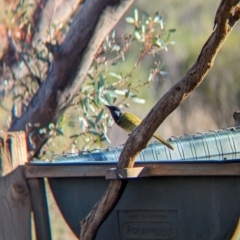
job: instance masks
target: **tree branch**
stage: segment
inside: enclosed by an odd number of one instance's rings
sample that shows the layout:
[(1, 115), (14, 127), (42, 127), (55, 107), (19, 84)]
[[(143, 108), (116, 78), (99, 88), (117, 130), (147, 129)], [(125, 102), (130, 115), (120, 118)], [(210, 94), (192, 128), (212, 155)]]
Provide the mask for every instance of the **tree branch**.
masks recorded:
[[(152, 109), (143, 121), (139, 127), (134, 130), (128, 139), (121, 153), (118, 164), (118, 168), (126, 168), (133, 167), (136, 158), (139, 152), (146, 147), (153, 134), (166, 117), (176, 109), (189, 95), (192, 91), (198, 87), (204, 79), (206, 75), (212, 67), (217, 54), (238, 20), (240, 11), (237, 5), (239, 1), (235, 0), (222, 0), (217, 11), (215, 22), (216, 28), (203, 47), (196, 61), (184, 77), (167, 92)], [(95, 238), (91, 234), (91, 232), (96, 232), (107, 217), (112, 209), (117, 203), (121, 196), (119, 193), (115, 198), (117, 192), (125, 187), (126, 181), (115, 180), (110, 182), (109, 186), (101, 199), (96, 204), (93, 209), (82, 222), (81, 230), (82, 230), (81, 240), (89, 240)]]
[[(137, 155), (137, 153), (146, 147), (153, 134), (159, 126), (165, 119), (171, 113), (189, 96), (191, 92), (199, 86), (212, 67), (216, 56), (225, 41), (231, 32), (239, 17), (238, 1), (236, 0), (226, 1), (228, 0), (222, 0), (217, 12), (222, 16), (215, 16), (220, 20), (217, 20), (217, 26), (215, 30), (208, 39), (201, 51), (196, 61), (184, 77), (169, 90), (158, 102), (151, 110), (142, 123), (131, 135), (127, 141), (120, 157), (118, 168), (131, 167), (134, 165), (134, 161)], [(232, 22), (230, 27), (229, 22)]]
[[(28, 123), (31, 123), (31, 128), (28, 134), (31, 138), (33, 149), (30, 155), (36, 155), (44, 144), (50, 137), (48, 133), (39, 135), (39, 129), (43, 128), (47, 128), (49, 123), (56, 123), (59, 118), (63, 113), (77, 94), (86, 77), (89, 68), (96, 52), (106, 36), (111, 30), (130, 6), (134, 0), (124, 0), (120, 1), (112, 0), (86, 0), (83, 4), (79, 6), (70, 29), (63, 43), (59, 46), (55, 46), (53, 53), (54, 59), (49, 70), (49, 72), (42, 86), (34, 96), (25, 112), (23, 112), (21, 118), (15, 120), (10, 127), (10, 131), (25, 130)], [(118, 5), (109, 7), (109, 5), (120, 4)]]

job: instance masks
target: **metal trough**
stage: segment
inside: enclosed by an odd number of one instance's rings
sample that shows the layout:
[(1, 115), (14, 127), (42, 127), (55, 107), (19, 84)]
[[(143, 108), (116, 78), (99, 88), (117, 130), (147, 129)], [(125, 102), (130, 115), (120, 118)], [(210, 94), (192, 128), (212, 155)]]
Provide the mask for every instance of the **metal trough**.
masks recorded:
[[(150, 144), (140, 155), (136, 163), (136, 167), (141, 167), (141, 172), (133, 178), (124, 175), (128, 182), (125, 190), (120, 200), (110, 215), (101, 227), (97, 235), (97, 240), (113, 239), (118, 240), (151, 240), (174, 239), (178, 240), (211, 239), (229, 239), (235, 228), (240, 214), (240, 163), (239, 159), (240, 149), (240, 128), (231, 128), (210, 132), (171, 138), (171, 144), (175, 147), (175, 151), (170, 151), (164, 146), (156, 142)], [(107, 187), (111, 178), (120, 177), (114, 169), (122, 148), (120, 147), (115, 149), (98, 150), (75, 155), (69, 155), (58, 157), (47, 163), (33, 162), (29, 166), (43, 166), (46, 176), (48, 176), (48, 166), (62, 167), (66, 173), (54, 178), (49, 178), (49, 182), (56, 201), (66, 221), (78, 237), (80, 232), (80, 220), (84, 218), (103, 194)]]

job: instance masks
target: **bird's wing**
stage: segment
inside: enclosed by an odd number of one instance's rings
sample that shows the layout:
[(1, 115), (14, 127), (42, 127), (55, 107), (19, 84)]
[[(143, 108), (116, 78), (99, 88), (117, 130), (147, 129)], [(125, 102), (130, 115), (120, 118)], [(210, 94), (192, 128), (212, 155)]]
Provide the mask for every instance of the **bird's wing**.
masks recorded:
[(134, 128), (138, 126), (141, 122), (141, 119), (134, 115), (130, 113), (126, 113), (122, 114), (119, 120), (119, 123), (118, 123), (124, 130), (128, 132), (132, 132)]
[[(132, 132), (136, 126), (140, 125), (140, 124), (142, 120), (136, 116), (130, 113), (126, 113), (122, 114), (118, 122), (118, 125), (124, 129), (124, 130), (128, 132)], [(154, 134), (153, 137), (157, 139), (162, 143), (168, 147), (169, 148), (173, 150), (174, 150), (173, 146), (167, 141), (161, 137), (156, 134)]]

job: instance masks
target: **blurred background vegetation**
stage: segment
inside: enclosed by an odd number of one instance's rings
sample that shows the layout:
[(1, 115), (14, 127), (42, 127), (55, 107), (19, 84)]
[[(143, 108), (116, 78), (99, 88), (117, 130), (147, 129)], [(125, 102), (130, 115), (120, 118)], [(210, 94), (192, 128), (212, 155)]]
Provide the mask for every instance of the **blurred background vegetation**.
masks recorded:
[[(137, 0), (117, 25), (114, 34), (110, 35), (89, 73), (89, 78), (83, 87), (97, 92), (102, 86), (106, 90), (102, 95), (106, 97), (102, 102), (86, 107), (86, 102), (89, 95), (82, 90), (72, 106), (56, 126), (49, 125), (48, 131), (53, 131), (54, 138), (44, 150), (44, 157), (50, 157), (54, 154), (59, 154), (70, 151), (86, 150), (91, 148), (112, 146), (124, 143), (128, 135), (112, 123), (107, 110), (103, 108), (104, 101), (121, 105), (125, 111), (130, 111), (143, 118), (159, 99), (177, 82), (183, 77), (196, 60), (205, 42), (212, 32), (215, 14), (220, 0), (204, 2), (199, 0), (188, 2), (180, 0), (152, 0), (148, 1)], [(69, 16), (75, 9), (80, 0), (70, 0), (48, 1), (44, 9), (38, 30), (31, 25), (33, 11), (37, 1), (0, 0), (1, 5), (0, 14), (0, 60), (4, 55), (9, 39), (13, 40), (14, 48), (18, 49), (18, 61), (9, 67), (1, 61), (0, 72), (0, 129), (7, 129), (13, 112), (17, 118), (19, 108), (27, 107), (29, 100), (36, 91), (47, 73), (48, 63), (52, 58), (46, 50), (44, 42), (48, 41), (61, 43), (70, 23)], [(240, 92), (238, 88), (238, 62), (240, 58), (240, 51), (238, 47), (239, 37), (239, 25), (237, 25), (217, 56), (214, 66), (202, 84), (183, 104), (170, 115), (160, 127), (158, 131), (165, 138), (175, 135), (187, 134), (233, 126), (232, 113), (240, 108)], [(141, 55), (141, 39), (135, 32), (130, 20), (126, 24), (126, 17), (137, 17), (133, 9), (138, 9), (139, 20), (144, 12), (154, 17), (157, 11), (162, 18), (166, 33), (173, 28), (169, 42), (163, 35), (167, 50), (162, 47), (160, 52), (154, 56), (146, 55), (135, 70), (135, 66)], [(51, 215), (51, 225), (57, 230), (53, 232), (53, 239), (69, 239), (72, 233), (61, 221), (53, 200), (50, 195), (50, 208), (55, 209)], [(131, 94), (126, 95), (115, 91), (115, 96), (111, 91), (111, 85), (115, 80), (117, 89), (124, 90), (130, 84)], [(26, 65), (22, 59), (26, 60), (25, 56), (20, 55), (22, 49), (28, 49), (29, 56), (39, 58), (37, 63), (28, 58)], [(161, 64), (161, 69), (149, 82), (151, 69), (156, 69), (155, 63)], [(118, 64), (105, 64), (106, 56), (112, 59), (120, 57)], [(131, 50), (125, 52), (123, 61), (122, 53), (117, 46), (122, 50), (127, 46), (128, 39), (131, 43)], [(33, 35), (36, 48), (31, 48), (29, 44)], [(32, 71), (25, 72), (28, 65)], [(137, 39), (132, 43), (132, 38)], [(105, 93), (110, 93), (110, 98)], [(122, 88), (123, 80), (125, 88)], [(93, 123), (89, 120), (94, 119)]]

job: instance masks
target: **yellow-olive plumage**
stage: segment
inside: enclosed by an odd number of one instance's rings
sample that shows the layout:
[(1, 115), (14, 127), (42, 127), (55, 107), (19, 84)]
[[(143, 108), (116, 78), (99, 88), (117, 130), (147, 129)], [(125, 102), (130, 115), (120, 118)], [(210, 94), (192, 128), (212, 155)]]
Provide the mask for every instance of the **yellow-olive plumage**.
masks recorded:
[[(116, 124), (127, 132), (131, 132), (140, 124), (142, 120), (133, 114), (131, 113), (122, 113), (120, 109), (119, 108), (115, 106), (111, 106), (105, 105), (110, 111), (111, 114)], [(167, 141), (156, 134), (154, 134), (153, 137), (155, 138), (165, 145), (169, 148), (173, 150), (174, 149), (172, 145)]]

